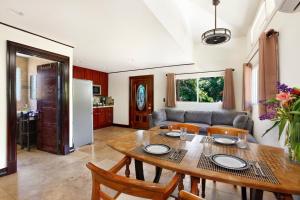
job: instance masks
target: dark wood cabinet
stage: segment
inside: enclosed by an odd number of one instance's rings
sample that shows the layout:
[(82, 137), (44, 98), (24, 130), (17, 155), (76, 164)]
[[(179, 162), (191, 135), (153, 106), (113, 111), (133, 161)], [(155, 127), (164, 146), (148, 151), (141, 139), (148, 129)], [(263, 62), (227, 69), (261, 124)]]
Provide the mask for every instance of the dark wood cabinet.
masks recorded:
[(113, 122), (113, 108), (111, 107), (98, 107), (93, 109), (93, 120), (94, 120), (93, 124), (94, 129), (104, 128), (105, 127), (112, 126)]
[(93, 84), (97, 85), (101, 85), (101, 95), (104, 96), (108, 96), (108, 73), (103, 72), (89, 69), (77, 66), (73, 66), (73, 77), (78, 79), (89, 80), (93, 81)]
[(77, 79), (85, 79), (85, 69), (81, 67), (75, 66), (73, 68), (73, 77)]

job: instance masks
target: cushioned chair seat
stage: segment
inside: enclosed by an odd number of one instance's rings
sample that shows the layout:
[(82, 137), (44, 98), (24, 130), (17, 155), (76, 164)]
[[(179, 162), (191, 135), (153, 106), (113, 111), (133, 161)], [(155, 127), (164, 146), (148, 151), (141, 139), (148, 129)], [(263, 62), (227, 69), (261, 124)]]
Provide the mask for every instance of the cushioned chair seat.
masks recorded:
[(129, 195), (122, 193), (118, 196), (119, 197), (115, 199), (118, 200), (148, 200), (148, 199), (140, 197), (137, 197)]

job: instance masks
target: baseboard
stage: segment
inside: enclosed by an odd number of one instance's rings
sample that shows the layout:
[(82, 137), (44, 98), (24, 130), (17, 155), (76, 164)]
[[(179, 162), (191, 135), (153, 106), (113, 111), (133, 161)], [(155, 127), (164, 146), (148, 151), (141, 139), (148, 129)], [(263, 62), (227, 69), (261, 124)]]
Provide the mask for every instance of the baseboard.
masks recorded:
[(3, 176), (7, 175), (7, 167), (0, 169), (0, 177)]
[(121, 124), (117, 124), (113, 123), (113, 126), (126, 128), (130, 128), (130, 126), (128, 125)]
[(74, 144), (73, 145), (73, 146), (69, 148), (69, 153), (71, 153), (75, 151)]

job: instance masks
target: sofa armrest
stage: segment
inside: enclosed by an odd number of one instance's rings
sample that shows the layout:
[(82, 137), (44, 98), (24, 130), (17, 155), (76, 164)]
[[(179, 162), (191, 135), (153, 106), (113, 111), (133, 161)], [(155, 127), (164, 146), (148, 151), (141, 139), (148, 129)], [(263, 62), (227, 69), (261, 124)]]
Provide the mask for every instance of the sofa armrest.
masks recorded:
[(237, 115), (234, 120), (233, 123), (233, 127), (242, 129), (247, 130), (251, 135), (253, 132), (253, 121), (250, 116), (246, 115)]

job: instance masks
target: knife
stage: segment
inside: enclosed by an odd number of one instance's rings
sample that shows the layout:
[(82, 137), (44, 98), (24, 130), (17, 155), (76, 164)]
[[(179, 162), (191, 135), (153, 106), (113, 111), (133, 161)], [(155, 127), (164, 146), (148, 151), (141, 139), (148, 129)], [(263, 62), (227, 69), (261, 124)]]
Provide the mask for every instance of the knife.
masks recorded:
[(258, 168), (262, 176), (265, 177), (266, 176), (263, 171), (261, 167), (257, 161), (255, 164), (256, 168)]

